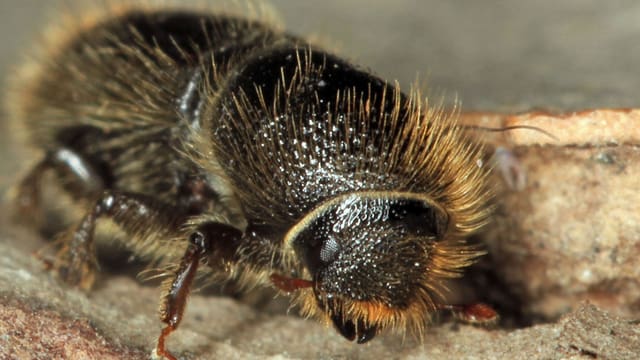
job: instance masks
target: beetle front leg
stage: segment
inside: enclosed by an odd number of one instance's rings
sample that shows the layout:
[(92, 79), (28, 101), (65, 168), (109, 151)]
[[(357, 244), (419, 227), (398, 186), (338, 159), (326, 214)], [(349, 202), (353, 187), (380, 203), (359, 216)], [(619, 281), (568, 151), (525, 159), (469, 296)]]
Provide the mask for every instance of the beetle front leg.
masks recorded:
[(215, 267), (234, 260), (238, 244), (242, 236), (240, 231), (230, 226), (218, 223), (206, 223), (199, 226), (197, 230), (190, 235), (188, 246), (173, 277), (168, 279), (164, 287), (166, 292), (163, 296), (160, 311), (161, 319), (166, 325), (157, 341), (156, 354), (171, 360), (177, 359), (165, 349), (165, 340), (178, 326), (181, 321), (186, 305), (186, 301), (197, 272), (200, 262)]

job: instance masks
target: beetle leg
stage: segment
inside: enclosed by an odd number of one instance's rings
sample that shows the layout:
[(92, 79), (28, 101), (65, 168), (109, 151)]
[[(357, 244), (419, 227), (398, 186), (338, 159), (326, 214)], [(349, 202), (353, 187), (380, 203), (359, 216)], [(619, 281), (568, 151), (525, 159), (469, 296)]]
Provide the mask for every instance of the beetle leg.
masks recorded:
[(441, 304), (437, 305), (438, 310), (446, 310), (451, 311), (455, 318), (466, 323), (480, 325), (491, 325), (496, 323), (499, 318), (499, 314), (493, 308), (486, 304), (482, 303), (471, 303), (473, 304), (457, 305), (449, 305)]
[[(40, 180), (44, 174), (51, 166), (49, 159), (45, 157), (33, 167), (25, 177), (21, 181), (16, 188), (15, 201), (17, 211), (14, 215), (16, 221), (20, 222), (24, 222), (29, 219), (33, 220), (39, 214), (40, 202), (40, 184), (41, 186)], [(36, 220), (35, 222), (40, 222)]]
[(202, 255), (206, 252), (206, 248), (201, 240), (195, 236), (191, 236), (190, 242), (186, 251), (173, 278), (169, 284), (168, 290), (164, 296), (161, 305), (160, 315), (161, 319), (166, 325), (163, 329), (157, 341), (156, 354), (171, 360), (177, 359), (165, 349), (165, 340), (168, 335), (175, 330), (181, 321), (186, 305), (186, 300), (197, 271)]
[(93, 206), (74, 229), (62, 234), (62, 247), (58, 253), (52, 267), (64, 281), (72, 285), (87, 289), (92, 285), (97, 265), (94, 242), (94, 236), (96, 223), (99, 218), (104, 217), (108, 218), (125, 232), (126, 236), (121, 239), (126, 247), (130, 249), (139, 249), (141, 253), (152, 250), (159, 245), (157, 240), (175, 237), (180, 225), (184, 221), (184, 217), (167, 206), (145, 195), (105, 190)]
[[(104, 189), (104, 179), (85, 159), (72, 150), (64, 147), (51, 152), (47, 153), (43, 159), (36, 164), (22, 180), (17, 187), (17, 193), (15, 198), (18, 211), (16, 215), (18, 221), (23, 222), (36, 216), (41, 215), (41, 180), (48, 170), (54, 170), (59, 178), (63, 179), (63, 183), (66, 188), (72, 189), (74, 193), (86, 198), (94, 197)], [(34, 222), (39, 223), (37, 217)]]
[(201, 262), (216, 267), (234, 260), (242, 233), (238, 230), (230, 226), (218, 223), (206, 223), (201, 225), (190, 236), (187, 248), (173, 277), (168, 279), (164, 286), (165, 290), (160, 309), (161, 319), (166, 325), (157, 341), (156, 354), (171, 360), (177, 359), (165, 349), (165, 340), (177, 327), (181, 321), (186, 305), (186, 301), (199, 266)]

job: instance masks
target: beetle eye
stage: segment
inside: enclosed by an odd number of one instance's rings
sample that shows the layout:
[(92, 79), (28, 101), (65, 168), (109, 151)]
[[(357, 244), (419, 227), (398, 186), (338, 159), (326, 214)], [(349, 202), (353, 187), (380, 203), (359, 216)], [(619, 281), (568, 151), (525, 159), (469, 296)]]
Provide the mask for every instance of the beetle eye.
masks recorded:
[(326, 240), (322, 244), (320, 250), (320, 260), (325, 263), (328, 263), (336, 259), (340, 246), (336, 239), (334, 235), (329, 235)]

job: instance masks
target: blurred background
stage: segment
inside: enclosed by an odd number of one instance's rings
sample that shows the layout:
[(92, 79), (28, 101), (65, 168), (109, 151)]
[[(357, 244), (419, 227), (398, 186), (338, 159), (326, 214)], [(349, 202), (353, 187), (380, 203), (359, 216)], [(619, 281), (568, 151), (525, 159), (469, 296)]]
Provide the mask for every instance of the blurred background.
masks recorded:
[[(566, 110), (605, 107), (635, 107), (639, 105), (640, 81), (638, 74), (640, 59), (640, 2), (633, 0), (606, 2), (595, 0), (488, 1), (402, 0), (327, 0), (321, 1), (271, 0), (272, 5), (290, 31), (302, 35), (317, 35), (331, 43), (338, 52), (389, 80), (397, 79), (405, 89), (419, 76), (433, 94), (442, 95), (450, 102), (459, 98), (464, 110), (515, 112), (533, 109)], [(0, 80), (2, 84), (46, 23), (54, 1), (36, 0), (0, 0)], [(0, 152), (2, 159), (0, 170), (0, 188), (16, 167), (16, 154), (8, 143), (6, 130), (0, 133)]]
[[(454, 2), (443, 0), (328, 0), (322, 1), (272, 0), (270, 2), (289, 30), (302, 35), (318, 35), (334, 41), (341, 53), (390, 80), (397, 79), (406, 87), (420, 74), (430, 86), (451, 96), (458, 95), (467, 109), (480, 110), (525, 110), (528, 106), (574, 108), (602, 105), (583, 101), (590, 99), (605, 101), (612, 106), (630, 107), (636, 105), (640, 86), (639, 66), (640, 58), (640, 2), (633, 0), (605, 2), (596, 0), (486, 1), (464, 0)], [(0, 0), (0, 73), (6, 74), (8, 64), (15, 63), (41, 28), (53, 1), (39, 0)]]

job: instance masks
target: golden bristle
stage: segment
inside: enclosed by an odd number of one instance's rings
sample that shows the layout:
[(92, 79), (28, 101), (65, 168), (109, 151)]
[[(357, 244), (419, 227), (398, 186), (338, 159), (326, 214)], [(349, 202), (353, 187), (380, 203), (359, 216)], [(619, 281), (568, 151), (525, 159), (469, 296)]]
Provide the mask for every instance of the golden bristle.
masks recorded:
[[(406, 102), (402, 102), (400, 89), (397, 85), (380, 94), (367, 94), (347, 89), (336, 94), (334, 99), (328, 99), (335, 109), (342, 108), (346, 115), (342, 124), (332, 117), (323, 120), (326, 128), (339, 127), (344, 139), (325, 138), (319, 141), (343, 142), (345, 147), (339, 158), (329, 159), (339, 166), (347, 156), (367, 156), (368, 137), (356, 145), (355, 134), (367, 134), (373, 131), (367, 123), (373, 95), (380, 97), (379, 103), (391, 98), (394, 105), (390, 112), (386, 113), (379, 127), (396, 136), (384, 138), (375, 146), (382, 149), (375, 162), (365, 161), (359, 162), (351, 177), (344, 181), (361, 182), (373, 188), (377, 187), (381, 190), (413, 191), (425, 194), (443, 207), (453, 219), (455, 233), (459, 235), (468, 234), (485, 224), (490, 211), (486, 206), (490, 193), (485, 185), (488, 169), (478, 165), (481, 154), (480, 146), (470, 141), (457, 125), (455, 112), (448, 114), (440, 109), (430, 108), (419, 92), (412, 92)], [(315, 146), (321, 146), (311, 135), (301, 133), (302, 126), (292, 125), (301, 122), (289, 108), (290, 100), (304, 90), (304, 80), (324, 72), (322, 64), (315, 64), (310, 60), (314, 49), (299, 50), (298, 66), (292, 77), (280, 79), (274, 89), (245, 89), (233, 95), (237, 116), (233, 123), (223, 124), (234, 129), (238, 138), (237, 144), (249, 144), (250, 148), (238, 147), (217, 148), (210, 142), (202, 141), (203, 147), (198, 151), (203, 154), (214, 154), (216, 158), (232, 158), (237, 152), (246, 153), (246, 161), (238, 165), (237, 173), (249, 176), (238, 179), (237, 194), (241, 202), (261, 204), (290, 204), (299, 201), (293, 193), (283, 190), (282, 183), (298, 180), (279, 177), (296, 173), (296, 167), (315, 168), (319, 155), (311, 152)], [(265, 113), (273, 122), (271, 128), (259, 129), (271, 140), (259, 148), (255, 144), (255, 118)], [(298, 162), (282, 163), (276, 176), (262, 176), (274, 167), (274, 158), (287, 158), (291, 149), (280, 144), (282, 140), (294, 145), (293, 152), (301, 155)], [(286, 223), (289, 216), (285, 207), (273, 206), (269, 211), (274, 214), (269, 221)], [(363, 177), (369, 173), (389, 174), (396, 183), (374, 183)], [(220, 173), (219, 165), (203, 161), (199, 164), (215, 173)], [(275, 94), (273, 103), (266, 103), (260, 93), (273, 90)], [(258, 106), (250, 100), (249, 91), (255, 91), (262, 100)], [(321, 109), (320, 103), (305, 104), (312, 109)]]

